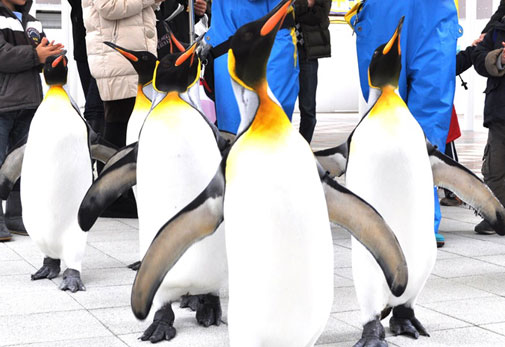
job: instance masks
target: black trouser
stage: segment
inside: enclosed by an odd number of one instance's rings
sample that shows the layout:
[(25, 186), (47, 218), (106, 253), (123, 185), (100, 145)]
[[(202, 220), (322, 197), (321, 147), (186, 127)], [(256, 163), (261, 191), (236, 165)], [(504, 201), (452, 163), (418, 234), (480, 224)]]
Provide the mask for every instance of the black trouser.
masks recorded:
[(84, 113), (84, 117), (96, 133), (103, 133), (104, 121), (104, 105), (100, 97), (96, 81), (91, 75), (87, 61), (77, 61), (77, 66), (81, 83), (86, 100)]
[(489, 125), (488, 138), (484, 151), (482, 167), (482, 172), (485, 182), (496, 196), (501, 203), (505, 205), (505, 123), (494, 122)]
[(124, 147), (126, 143), (126, 136), (127, 124), (133, 110), (135, 103), (135, 97), (117, 100), (104, 101), (105, 121), (104, 138), (108, 141), (120, 148)]
[(299, 97), (300, 123), (299, 132), (310, 144), (316, 124), (316, 92), (318, 80), (318, 59), (310, 59), (306, 60), (300, 59), (299, 86)]

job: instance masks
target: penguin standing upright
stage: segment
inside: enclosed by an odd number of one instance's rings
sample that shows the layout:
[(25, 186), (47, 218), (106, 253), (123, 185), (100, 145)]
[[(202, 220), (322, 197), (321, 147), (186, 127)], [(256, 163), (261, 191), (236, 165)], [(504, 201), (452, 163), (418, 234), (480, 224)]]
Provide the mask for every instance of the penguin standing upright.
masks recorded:
[(77, 221), (78, 206), (92, 182), (92, 171), (87, 124), (73, 105), (63, 86), (66, 82), (67, 72), (67, 58), (62, 54), (47, 58), (44, 68), (45, 81), (50, 87), (44, 99), (36, 111), (30, 127), (21, 170), (21, 199), (23, 210), (23, 219), (28, 233), (45, 256), (43, 266), (32, 276), (32, 280), (56, 277), (60, 271), (60, 261), (63, 260), (67, 267), (63, 274), (63, 280), (60, 285), (60, 289), (73, 291), (86, 290), (80, 278), (81, 265), (85, 250), (87, 235), (80, 228)]
[[(333, 302), (333, 250), (328, 211), (331, 219), (349, 228), (370, 250), (380, 263), (394, 292), (401, 295), (407, 281), (407, 271), (401, 250), (391, 231), (372, 207), (319, 171), (309, 145), (292, 126), (288, 118), (271, 93), (266, 80), (266, 65), (275, 36), (293, 0), (284, 0), (266, 16), (241, 27), (231, 39), (231, 48), (229, 52), (229, 68), (242, 119), (238, 137), (205, 190), (168, 222), (157, 234), (143, 260), (132, 289), (132, 309), (138, 318), (146, 318), (160, 284), (159, 278), (174, 270), (192, 248), (208, 239), (201, 239), (213, 233), (224, 220), (226, 224), (226, 246), (229, 268), (229, 305), (228, 318), (231, 346), (313, 346), (325, 326)], [(359, 221), (350, 214), (356, 211), (360, 214)]]
[[(167, 95), (153, 107), (142, 127), (137, 145), (131, 148), (125, 156), (104, 170), (83, 200), (79, 214), (80, 223), (84, 230), (89, 229), (105, 206), (133, 184), (137, 183), (137, 202), (139, 217), (140, 255), (144, 255), (161, 226), (183, 207), (194, 199), (213, 176), (221, 160), (221, 154), (218, 144), (217, 131), (210, 126), (206, 118), (193, 106), (182, 99), (181, 94), (185, 93), (199, 80), (200, 62), (195, 52), (196, 43), (184, 52), (165, 56), (158, 63), (154, 74), (153, 87)], [(172, 339), (176, 333), (173, 326), (174, 316), (171, 303), (186, 294), (200, 295), (205, 294), (201, 299), (202, 303), (196, 314), (197, 321), (203, 326), (220, 325), (221, 309), (218, 294), (227, 274), (224, 231), (222, 226), (213, 236), (192, 247), (171, 272), (159, 278), (160, 290), (154, 299), (157, 311), (154, 321), (140, 339), (155, 342)]]
[[(374, 105), (357, 126), (350, 137), (346, 176), (346, 186), (374, 206), (392, 228), (404, 252), (409, 272), (408, 284), (402, 296), (395, 295), (391, 292), (380, 269), (364, 247), (353, 237), (352, 244), (352, 263), (354, 283), (361, 310), (361, 318), (364, 326), (362, 339), (354, 346), (387, 346), (384, 329), (380, 321), (393, 311), (390, 321), (391, 332), (396, 335), (403, 333), (417, 339), (419, 335), (430, 336), (416, 317), (414, 311), (416, 301), (434, 266), (436, 257), (436, 243), (434, 233), (434, 212), (433, 189), (434, 183), (452, 187), (481, 212), (485, 214), (501, 235), (505, 233), (504, 224), (505, 211), (481, 181), (461, 166), (447, 161), (428, 144), (428, 149), (423, 131), (400, 96), (396, 94), (401, 67), (400, 36), (404, 18), (402, 18), (389, 42), (378, 47), (374, 53), (369, 68), (369, 83), (372, 88), (381, 88), (381, 94)], [(327, 156), (338, 151), (327, 151)]]

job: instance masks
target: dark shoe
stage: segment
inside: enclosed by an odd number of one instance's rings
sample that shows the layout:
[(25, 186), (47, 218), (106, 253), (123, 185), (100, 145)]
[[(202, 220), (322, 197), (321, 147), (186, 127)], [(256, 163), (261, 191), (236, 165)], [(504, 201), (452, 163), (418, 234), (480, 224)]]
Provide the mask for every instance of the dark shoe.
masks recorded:
[(462, 201), (457, 197), (456, 196), (452, 197), (444, 197), (444, 198), (440, 200), (440, 205), (445, 206), (458, 206), (462, 205)]
[(5, 224), (7, 228), (10, 232), (15, 234), (27, 236), (28, 235), (24, 226), (22, 218), (22, 210), (20, 196), (20, 191), (12, 191), (9, 196), (6, 202), (5, 220)]
[(437, 233), (435, 234), (436, 238), (437, 248), (440, 248), (444, 246), (445, 244), (445, 240), (444, 236), (439, 233)]
[(1, 199), (0, 202), (0, 242), (3, 242), (11, 240), (12, 236), (8, 229), (6, 228), (4, 218), (3, 210), (1, 202)]
[(5, 225), (2, 221), (0, 224), (0, 242), (3, 242), (11, 240), (12, 236), (5, 226)]
[(495, 234), (495, 232), (491, 226), (487, 221), (483, 220), (480, 223), (475, 226), (474, 230), (477, 234), (486, 235), (490, 235)]

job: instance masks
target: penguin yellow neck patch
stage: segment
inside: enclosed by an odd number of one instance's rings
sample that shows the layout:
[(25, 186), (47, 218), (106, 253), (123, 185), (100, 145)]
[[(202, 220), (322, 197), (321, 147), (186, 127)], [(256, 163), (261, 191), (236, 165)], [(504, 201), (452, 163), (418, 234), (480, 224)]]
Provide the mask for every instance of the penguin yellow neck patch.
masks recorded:
[(178, 93), (174, 91), (167, 94), (165, 97), (150, 113), (148, 117), (150, 122), (158, 122), (163, 123), (163, 125), (172, 127), (177, 125), (182, 117), (195, 110), (191, 106), (181, 99)]
[(52, 98), (62, 98), (68, 100), (70, 103), (70, 100), (66, 92), (61, 85), (54, 85), (50, 87), (46, 94), (44, 98), (44, 100), (51, 97)]
[(380, 120), (384, 124), (387, 129), (392, 129), (393, 126), (398, 123), (399, 119), (398, 117), (406, 111), (408, 111), (408, 107), (403, 100), (399, 95), (395, 93), (394, 87), (390, 86), (382, 89), (382, 93), (368, 115), (367, 118), (374, 120)]
[(265, 79), (262, 84), (256, 89), (256, 93), (258, 94), (260, 101), (259, 107), (252, 123), (245, 135), (248, 140), (252, 140), (266, 144), (272, 144), (278, 141), (282, 141), (285, 135), (288, 134), (292, 127), (283, 109), (268, 96), (268, 86)]
[(138, 85), (137, 96), (136, 95), (135, 105), (133, 111), (133, 112), (138, 111), (143, 111), (147, 112), (151, 107), (151, 102), (146, 96), (144, 93), (141, 85)]

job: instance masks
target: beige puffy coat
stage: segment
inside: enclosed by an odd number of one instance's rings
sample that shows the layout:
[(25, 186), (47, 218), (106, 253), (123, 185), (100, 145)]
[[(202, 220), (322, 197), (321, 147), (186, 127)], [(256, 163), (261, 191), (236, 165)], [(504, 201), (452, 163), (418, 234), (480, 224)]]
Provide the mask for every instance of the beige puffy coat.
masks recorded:
[(136, 96), (138, 76), (132, 65), (119, 53), (103, 43), (105, 41), (110, 41), (125, 48), (133, 50), (146, 50), (156, 55), (157, 42), (155, 8), (155, 0), (82, 0), (84, 22), (86, 29), (86, 41), (90, 70), (97, 83), (101, 98), (105, 101), (123, 99)]

